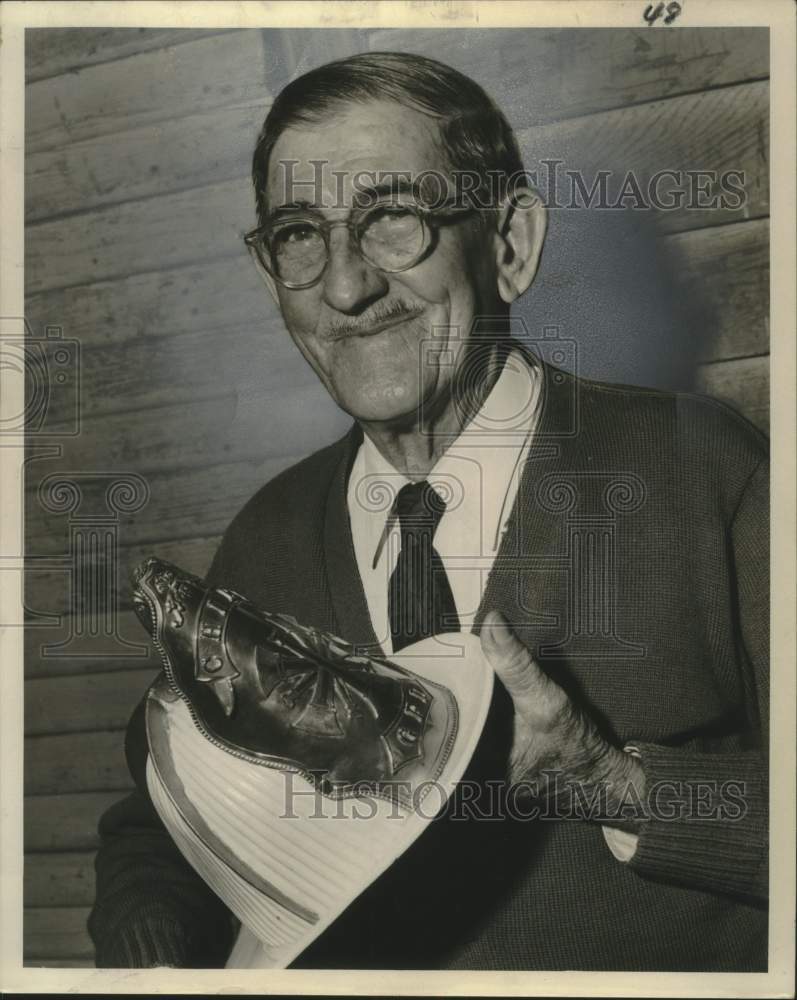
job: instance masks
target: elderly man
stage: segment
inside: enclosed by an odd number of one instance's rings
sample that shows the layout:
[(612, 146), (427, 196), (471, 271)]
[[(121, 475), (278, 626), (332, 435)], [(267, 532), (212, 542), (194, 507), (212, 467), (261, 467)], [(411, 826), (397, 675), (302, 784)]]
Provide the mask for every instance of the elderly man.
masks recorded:
[[(469, 773), (468, 792), (294, 964), (313, 967), (668, 970), (764, 970), (767, 962), (767, 841), (768, 473), (766, 441), (743, 420), (711, 400), (580, 380), (545, 363), (511, 336), (510, 305), (532, 285), (545, 237), (545, 210), (523, 180), (515, 137), (502, 114), (475, 83), (436, 61), (409, 55), (373, 53), (330, 63), (289, 84), (269, 111), (253, 160), (259, 226), (246, 240), (297, 346), (333, 398), (356, 421), (347, 437), (279, 475), (246, 505), (226, 533), (207, 580), (240, 592), (256, 604), (388, 655), (425, 636), (457, 629), (477, 631), (500, 683)], [(89, 922), (100, 965), (223, 965), (235, 931), (228, 912), (182, 858), (152, 810), (143, 777), (146, 743), (138, 709), (128, 730), (128, 755), (139, 790), (102, 818), (96, 904)], [(433, 543), (419, 546), (412, 520), (420, 510), (430, 516)]]

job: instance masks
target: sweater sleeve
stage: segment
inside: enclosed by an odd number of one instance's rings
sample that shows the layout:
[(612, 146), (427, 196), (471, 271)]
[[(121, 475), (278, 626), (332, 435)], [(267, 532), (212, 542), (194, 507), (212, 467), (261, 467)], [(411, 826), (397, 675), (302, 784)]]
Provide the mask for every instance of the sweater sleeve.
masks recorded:
[(768, 731), (769, 685), (769, 463), (762, 459), (747, 483), (728, 533), (735, 573), (740, 655), (747, 668), (749, 697), (747, 745), (734, 752), (706, 752), (647, 743), (637, 743), (648, 789), (649, 818), (643, 823), (636, 849), (627, 864), (640, 875), (750, 899), (766, 900), (768, 893)]
[(231, 948), (235, 929), (234, 918), (180, 853), (151, 803), (144, 778), (147, 752), (143, 700), (133, 713), (127, 730), (126, 747), (129, 767), (137, 783), (135, 791), (106, 811), (99, 823), (101, 845), (95, 859), (96, 881), (95, 903), (88, 920), (88, 929), (95, 946), (97, 967), (134, 968), (161, 966), (204, 968), (223, 966)]

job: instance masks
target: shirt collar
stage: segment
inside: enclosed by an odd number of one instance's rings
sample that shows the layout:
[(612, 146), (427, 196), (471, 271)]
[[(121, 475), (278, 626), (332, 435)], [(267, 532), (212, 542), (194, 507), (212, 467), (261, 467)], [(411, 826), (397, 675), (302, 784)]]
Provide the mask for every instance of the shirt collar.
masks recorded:
[[(429, 472), (427, 479), (445, 498), (454, 484), (461, 485), (461, 499), (450, 504), (436, 535), (436, 546), (445, 548), (447, 538), (458, 536), (457, 545), (462, 545), (463, 533), (455, 531), (458, 521), (461, 528), (465, 520), (480, 527), (480, 535), (492, 542), (499, 537), (501, 525), (509, 515), (506, 500), (518, 470), (521, 456), (536, 421), (541, 397), (542, 372), (517, 351), (511, 351), (493, 388), (479, 410)], [(348, 490), (348, 504), (352, 530), (358, 535), (365, 550), (375, 555), (382, 540), (394, 497), (410, 480), (388, 462), (365, 434), (351, 471)]]

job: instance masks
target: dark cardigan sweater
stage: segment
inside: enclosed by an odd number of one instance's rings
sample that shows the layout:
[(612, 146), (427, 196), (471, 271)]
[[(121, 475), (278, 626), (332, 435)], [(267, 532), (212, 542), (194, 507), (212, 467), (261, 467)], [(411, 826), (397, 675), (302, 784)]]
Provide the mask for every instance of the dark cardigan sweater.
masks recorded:
[[(718, 403), (704, 398), (588, 382), (545, 366), (545, 403), (510, 522), (479, 610), (500, 609), (542, 666), (581, 703), (615, 745), (638, 745), (648, 786), (657, 788), (658, 811), (643, 827), (635, 857), (626, 865), (612, 857), (598, 823), (587, 819), (458, 819), (450, 810), (295, 963), (296, 967), (762, 971), (767, 962), (768, 468), (766, 440), (743, 419)], [(207, 579), (234, 589), (269, 611), (286, 613), (368, 648), (376, 644), (356, 566), (346, 507), (346, 480), (360, 437), (356, 428), (345, 438), (286, 471), (258, 492), (231, 523)], [(139, 790), (103, 816), (97, 863), (97, 900), (89, 921), (99, 966), (223, 965), (233, 937), (230, 915), (182, 859), (149, 804), (143, 777), (146, 748), (139, 705), (128, 731), (128, 756)], [(500, 684), (468, 776), (482, 782), (503, 777), (511, 735), (511, 705)]]

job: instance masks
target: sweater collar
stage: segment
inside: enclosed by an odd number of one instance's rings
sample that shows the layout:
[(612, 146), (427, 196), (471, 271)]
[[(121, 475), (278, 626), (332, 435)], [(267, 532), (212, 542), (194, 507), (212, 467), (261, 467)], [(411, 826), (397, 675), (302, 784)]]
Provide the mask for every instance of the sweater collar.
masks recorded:
[(345, 639), (360, 648), (360, 652), (381, 652), (368, 612), (366, 598), (358, 571), (346, 501), (347, 483), (352, 464), (362, 441), (362, 430), (355, 424), (344, 439), (342, 454), (333, 475), (326, 505), (324, 532), (324, 552), (329, 590), (340, 634)]

